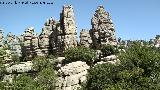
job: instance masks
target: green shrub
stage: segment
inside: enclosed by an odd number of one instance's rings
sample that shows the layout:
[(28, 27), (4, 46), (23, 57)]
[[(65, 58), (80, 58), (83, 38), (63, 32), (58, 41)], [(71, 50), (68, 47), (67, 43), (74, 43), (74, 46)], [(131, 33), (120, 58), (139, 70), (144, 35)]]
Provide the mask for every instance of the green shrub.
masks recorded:
[(0, 49), (0, 56), (2, 56), (6, 54), (6, 51), (4, 49)]
[(44, 70), (42, 69), (46, 68), (50, 67), (55, 68), (55, 65), (54, 56), (45, 57), (43, 56), (38, 56), (34, 58), (33, 61), (33, 65), (34, 69), (38, 70), (39, 71)]
[(17, 55), (12, 55), (12, 59), (14, 63), (20, 63), (20, 61), (21, 61), (19, 56)]
[(36, 83), (31, 77), (26, 75), (27, 74), (23, 74), (19, 76), (13, 80), (12, 90), (36, 90)]
[(115, 65), (111, 64), (106, 64), (98, 65), (93, 68), (89, 70), (89, 73), (87, 77), (87, 82), (85, 86), (85, 90), (159, 90), (160, 86), (160, 52), (152, 48), (153, 47), (142, 46), (139, 44), (133, 44), (125, 51), (127, 52), (122, 52), (119, 57), (120, 61), (121, 61), (120, 64)]
[(49, 67), (48, 68), (44, 68), (43, 70), (38, 73), (37, 82), (38, 86), (41, 86), (37, 88), (40, 88), (38, 89), (45, 90), (54, 90), (55, 88), (56, 81), (57, 75), (55, 74), (55, 70), (53, 68)]
[(117, 54), (118, 51), (116, 47), (112, 45), (105, 45), (101, 47), (101, 51), (103, 55), (103, 56), (107, 56), (115, 54)]
[(95, 51), (89, 48), (83, 47), (75, 47), (77, 48), (72, 48), (65, 51), (65, 60), (67, 63), (77, 61), (83, 61), (89, 64), (93, 63), (95, 56), (96, 56)]
[(3, 63), (3, 58), (4, 60), (3, 56), (4, 54), (5, 56), (6, 52), (4, 49), (0, 49), (0, 80), (1, 80), (5, 73), (5, 67)]

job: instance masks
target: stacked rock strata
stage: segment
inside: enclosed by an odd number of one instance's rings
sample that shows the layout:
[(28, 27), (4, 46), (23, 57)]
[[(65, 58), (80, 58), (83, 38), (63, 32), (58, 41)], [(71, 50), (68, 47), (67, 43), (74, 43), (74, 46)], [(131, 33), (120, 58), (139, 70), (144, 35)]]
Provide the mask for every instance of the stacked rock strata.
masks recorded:
[(57, 81), (58, 81), (56, 85), (56, 90), (78, 90), (78, 88), (81, 88), (80, 84), (86, 81), (87, 70), (90, 68), (86, 63), (81, 61), (76, 61), (78, 62), (73, 62), (66, 65), (60, 68), (59, 72), (61, 76), (59, 77)]
[(72, 48), (77, 46), (77, 38), (76, 33), (77, 35), (76, 27), (77, 29), (76, 25), (74, 13), (73, 8), (72, 6), (64, 6), (61, 14), (61, 18), (60, 23), (61, 23), (62, 31), (64, 34), (64, 50), (69, 49), (67, 48)]
[(85, 47), (91, 47), (92, 43), (92, 41), (89, 31), (88, 31), (84, 29), (82, 29), (82, 31), (80, 33), (80, 45), (84, 46)]
[(155, 38), (155, 47), (160, 47), (160, 35), (157, 35)]
[(35, 50), (33, 45), (34, 41), (33, 43), (34, 39), (33, 41), (34, 37), (35, 39), (34, 34), (35, 36), (34, 32), (34, 28), (32, 27), (30, 27), (26, 29), (24, 35), (24, 42), (23, 40), (24, 44), (23, 51), (24, 56), (32, 58), (30, 57), (33, 57), (35, 55), (34, 50)]
[(32, 73), (36, 71), (33, 69), (33, 63), (30, 61), (26, 61), (28, 62), (21, 62), (20, 64), (16, 64), (12, 65), (11, 66), (6, 64), (6, 73), (8, 73), (4, 76), (3, 81), (10, 81), (8, 82), (12, 83), (12, 81), (15, 77), (15, 76), (19, 75), (23, 73)]
[[(24, 34), (18, 37), (16, 37), (11, 33), (8, 34), (6, 40), (8, 45), (11, 50), (13, 54), (17, 54), (14, 52), (18, 52), (17, 55), (19, 56), (23, 56), (27, 57), (32, 58), (36, 56), (42, 56), (50, 54), (58, 54), (63, 56), (65, 54), (63, 54), (66, 49), (77, 47), (77, 30), (75, 17), (73, 8), (70, 4), (69, 6), (63, 6), (63, 9), (61, 13), (60, 14), (60, 20), (58, 21), (54, 20), (52, 17), (48, 19), (45, 23), (41, 33), (39, 34), (41, 35), (35, 34), (34, 29), (33, 27), (30, 27), (25, 30)], [(80, 45), (83, 46), (93, 48), (97, 50), (103, 45), (107, 45), (108, 44), (113, 45), (117, 45), (115, 34), (115, 30), (110, 16), (109, 13), (104, 10), (103, 6), (99, 6), (94, 15), (91, 21), (92, 27), (93, 28), (88, 31), (84, 29), (80, 32)], [(3, 35), (1, 30), (0, 35), (0, 44), (1, 48), (3, 44), (4, 47), (4, 41), (2, 45), (2, 39), (3, 39), (2, 35)]]
[(74, 13), (73, 8), (72, 6), (64, 6), (61, 14), (60, 15), (60, 22), (58, 22), (57, 21), (56, 26), (57, 27), (53, 28), (53, 31), (50, 36), (51, 46), (54, 53), (62, 54), (66, 49), (76, 47), (77, 45), (77, 38), (76, 33), (77, 35), (76, 29), (76, 25)]
[(3, 36), (3, 31), (4, 30), (0, 29), (0, 48), (3, 48), (4, 39)]
[(94, 47), (97, 48), (101, 46), (102, 45), (106, 45), (108, 44), (113, 45), (117, 45), (117, 43), (115, 35), (115, 30), (110, 16), (108, 12), (105, 11), (103, 6), (99, 6), (91, 21), (92, 27), (92, 29), (90, 31), (93, 42)]

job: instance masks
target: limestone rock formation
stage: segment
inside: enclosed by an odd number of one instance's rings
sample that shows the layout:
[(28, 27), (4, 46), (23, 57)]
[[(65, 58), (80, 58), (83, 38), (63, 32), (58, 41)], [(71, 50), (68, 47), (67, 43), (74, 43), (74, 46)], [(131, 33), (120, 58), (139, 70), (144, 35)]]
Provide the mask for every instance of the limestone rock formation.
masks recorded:
[(26, 61), (28, 62), (22, 62), (19, 64), (14, 64), (10, 66), (11, 65), (5, 64), (6, 68), (6, 75), (3, 77), (3, 81), (6, 82), (12, 83), (12, 80), (18, 75), (19, 75), (23, 73), (31, 73), (36, 71), (33, 69), (33, 63), (30, 61)]
[(64, 38), (63, 42), (64, 46), (64, 50), (68, 49), (69, 48), (76, 47), (77, 45), (77, 38), (76, 33), (77, 35), (76, 27), (77, 29), (75, 19), (73, 8), (70, 4), (70, 6), (63, 6), (63, 8), (60, 18), (61, 16), (60, 21), (61, 27), (63, 34), (63, 38)]
[(22, 57), (22, 50), (20, 42), (18, 37), (16, 37), (13, 41), (11, 48), (12, 55), (16, 55), (17, 56)]
[(86, 81), (86, 77), (87, 71), (90, 67), (84, 62), (80, 61), (75, 61), (77, 62), (73, 62), (66, 65), (60, 68), (59, 72), (61, 76), (58, 78), (58, 81), (56, 85), (57, 86), (56, 90), (76, 90), (81, 87), (80, 85), (81, 83)]
[(17, 73), (22, 73), (27, 72), (34, 71), (32, 65), (33, 67), (33, 63), (30, 61), (26, 62), (21, 62), (20, 64), (16, 64), (8, 67), (6, 68), (6, 72), (10, 74)]
[(30, 27), (26, 29), (24, 35), (24, 42), (23, 40), (24, 44), (23, 51), (23, 55), (27, 57), (31, 57), (30, 58), (34, 56), (33, 52), (32, 41), (34, 34), (34, 27)]
[(157, 35), (155, 38), (155, 47), (160, 47), (160, 35)]
[(113, 24), (113, 23), (110, 16), (108, 12), (106, 12), (103, 6), (99, 6), (94, 15), (91, 21), (92, 27), (91, 31), (90, 29), (92, 40), (93, 40), (93, 44), (95, 48), (97, 48), (101, 46), (101, 45), (105, 45), (109, 44), (112, 45), (117, 45), (117, 43), (115, 35), (115, 30)]
[(80, 33), (80, 45), (84, 46), (89, 48), (92, 44), (92, 41), (89, 31), (88, 31), (84, 29), (82, 29), (82, 31)]
[(39, 36), (39, 46), (42, 51), (42, 52), (44, 55), (48, 55), (50, 50), (50, 36), (53, 30), (56, 26), (56, 22), (51, 16), (51, 18), (47, 20), (47, 23), (46, 21), (44, 28), (43, 26), (42, 31), (40, 35)]
[(15, 35), (13, 35), (10, 31), (7, 35), (6, 40), (8, 45), (9, 43), (9, 45), (12, 44), (14, 39), (15, 39)]
[(0, 48), (3, 48), (4, 42), (3, 31), (4, 30), (0, 29)]
[(75, 19), (73, 8), (72, 6), (64, 6), (61, 14), (60, 15), (60, 21), (55, 24), (56, 26), (57, 27), (53, 28), (53, 31), (50, 36), (51, 40), (50, 38), (51, 42), (51, 46), (54, 53), (62, 54), (66, 49), (76, 47), (77, 45), (77, 38), (76, 34), (77, 34), (76, 28), (76, 24)]

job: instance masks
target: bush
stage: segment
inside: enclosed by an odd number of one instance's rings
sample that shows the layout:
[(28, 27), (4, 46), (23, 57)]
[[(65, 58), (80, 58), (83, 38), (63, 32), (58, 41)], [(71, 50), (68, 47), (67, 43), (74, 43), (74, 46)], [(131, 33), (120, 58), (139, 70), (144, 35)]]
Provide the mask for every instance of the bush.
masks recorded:
[(12, 90), (37, 90), (36, 87), (36, 83), (31, 77), (26, 75), (27, 74), (23, 74), (17, 77), (17, 78), (13, 80)]
[(86, 86), (85, 85), (86, 90), (102, 90), (109, 86), (110, 85), (114, 84), (116, 79), (117, 79), (116, 76), (117, 71), (118, 73), (118, 68), (115, 68), (117, 67), (111, 64), (101, 64), (103, 65), (98, 65), (93, 68), (89, 70), (89, 73), (87, 77), (87, 81)]
[(34, 69), (38, 70), (39, 71), (44, 70), (42, 69), (46, 68), (50, 67), (55, 68), (55, 65), (54, 56), (45, 57), (43, 56), (38, 56), (37, 58), (36, 56), (33, 60), (33, 65)]
[(17, 55), (12, 55), (12, 59), (14, 63), (20, 63), (20, 61), (21, 61), (19, 56)]
[(118, 51), (116, 47), (112, 45), (105, 45), (101, 47), (101, 51), (103, 55), (103, 56), (107, 56), (115, 54), (117, 54)]
[(1, 80), (5, 73), (5, 67), (3, 63), (3, 58), (4, 60), (3, 55), (7, 54), (6, 53), (5, 50), (1, 49), (0, 50), (0, 80)]
[(6, 54), (5, 50), (4, 49), (0, 49), (0, 56), (2, 56)]
[(68, 63), (76, 61), (83, 61), (87, 63), (88, 64), (92, 64), (94, 60), (96, 55), (94, 50), (90, 49), (91, 48), (81, 47), (75, 47), (77, 48), (72, 48), (65, 51), (65, 59), (67, 60), (64, 60)]
[(54, 69), (54, 60), (53, 62), (54, 56), (44, 57), (40, 57), (42, 56), (34, 58), (33, 63), (34, 67), (33, 65), (34, 69), (38, 70), (38, 72), (34, 75), (37, 75), (33, 77), (36, 77), (35, 80), (31, 77), (26, 74), (23, 74), (14, 79), (13, 82), (12, 89), (15, 90), (54, 90), (57, 76)]
[(41, 86), (37, 88), (40, 88), (38, 89), (45, 90), (54, 90), (56, 82), (57, 75), (55, 73), (54, 69), (50, 67), (48, 68), (46, 68), (42, 70), (42, 71), (38, 73), (37, 82), (38, 86)]
[(106, 64), (98, 65), (91, 69), (87, 77), (87, 81), (86, 86), (84, 86), (86, 90), (158, 90), (160, 87), (160, 52), (152, 48), (153, 47), (142, 46), (138, 44), (134, 44), (125, 51), (127, 52), (122, 52), (119, 57), (120, 61), (121, 61), (120, 64), (114, 65), (110, 64)]

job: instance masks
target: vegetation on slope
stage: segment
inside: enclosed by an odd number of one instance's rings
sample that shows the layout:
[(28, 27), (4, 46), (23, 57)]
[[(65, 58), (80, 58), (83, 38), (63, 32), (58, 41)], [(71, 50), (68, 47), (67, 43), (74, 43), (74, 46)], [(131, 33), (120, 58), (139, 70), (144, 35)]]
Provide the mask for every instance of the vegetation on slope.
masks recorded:
[(125, 51), (127, 52), (122, 52), (119, 56), (120, 61), (121, 59), (121, 63), (117, 65), (110, 64), (106, 64), (98, 65), (95, 67), (89, 70), (88, 79), (86, 83), (83, 88), (86, 90), (158, 90), (160, 87), (160, 51), (152, 47), (142, 46), (138, 44), (134, 44)]

